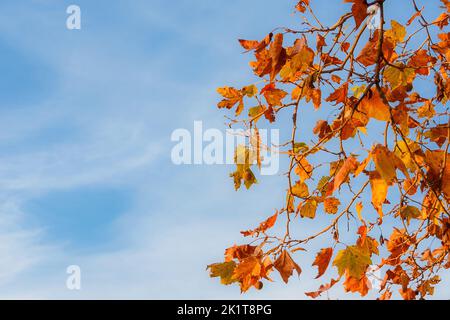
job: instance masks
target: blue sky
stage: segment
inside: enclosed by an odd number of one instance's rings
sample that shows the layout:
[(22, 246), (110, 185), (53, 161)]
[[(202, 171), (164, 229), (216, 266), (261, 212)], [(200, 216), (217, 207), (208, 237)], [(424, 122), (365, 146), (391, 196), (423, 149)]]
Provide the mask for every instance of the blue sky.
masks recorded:
[[(237, 287), (224, 287), (208, 277), (205, 265), (220, 260), (224, 248), (240, 241), (239, 231), (270, 215), (283, 198), (284, 179), (281, 175), (268, 177), (251, 191), (236, 193), (227, 175), (233, 168), (224, 166), (173, 166), (170, 157), (172, 130), (179, 128), (192, 129), (194, 120), (202, 120), (205, 127), (224, 129), (225, 118), (214, 107), (217, 102), (215, 88), (227, 84), (245, 84), (253, 79), (247, 65), (250, 57), (241, 54), (236, 38), (261, 38), (277, 26), (299, 27), (299, 17), (292, 14), (294, 1), (228, 0), (182, 0), (174, 2), (154, 0), (119, 0), (75, 1), (38, 0), (20, 1), (4, 0), (0, 5), (0, 181), (0, 298), (128, 298), (147, 299), (170, 298), (305, 298), (304, 292), (316, 289), (320, 283), (312, 281), (311, 256), (304, 257), (302, 276), (285, 287), (278, 279), (265, 290), (242, 296)], [(66, 30), (66, 8), (71, 4), (80, 5), (82, 12), (82, 31)], [(66, 267), (75, 264), (82, 268), (82, 291), (66, 290)], [(342, 12), (325, 8), (331, 1), (315, 0), (320, 18), (332, 22)], [(335, 298), (353, 298), (337, 290), (330, 295)], [(450, 292), (442, 285), (440, 295), (447, 298)], [(390, 8), (399, 12), (402, 0)]]

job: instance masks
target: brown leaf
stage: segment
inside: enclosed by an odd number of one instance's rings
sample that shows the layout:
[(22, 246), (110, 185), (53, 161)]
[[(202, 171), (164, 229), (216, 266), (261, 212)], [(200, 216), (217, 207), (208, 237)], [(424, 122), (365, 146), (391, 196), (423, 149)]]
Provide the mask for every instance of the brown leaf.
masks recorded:
[(298, 275), (300, 275), (302, 271), (300, 267), (296, 264), (288, 252), (285, 250), (274, 263), (274, 265), (275, 269), (279, 272), (282, 278), (285, 283), (288, 283), (288, 279), (292, 276), (294, 270), (296, 271)]

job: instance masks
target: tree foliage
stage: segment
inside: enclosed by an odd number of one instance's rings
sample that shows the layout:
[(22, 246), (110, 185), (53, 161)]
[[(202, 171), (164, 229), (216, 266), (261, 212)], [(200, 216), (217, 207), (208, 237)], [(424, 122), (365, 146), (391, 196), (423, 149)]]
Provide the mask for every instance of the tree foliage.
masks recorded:
[[(317, 279), (331, 273), (337, 276), (306, 295), (315, 298), (341, 282), (346, 292), (358, 292), (364, 297), (370, 290), (369, 267), (376, 264), (383, 273), (379, 299), (389, 299), (396, 290), (405, 299), (420, 299), (432, 294), (440, 279), (439, 273), (450, 267), (450, 161), (449, 157), (450, 123), (448, 104), (450, 97), (449, 60), (450, 34), (448, 30), (450, 1), (423, 2), (425, 6), (437, 6), (441, 14), (436, 17), (426, 17), (423, 8), (414, 0), (402, 4), (414, 13), (408, 21), (395, 21), (396, 12), (387, 12), (387, 3), (394, 0), (344, 0), (345, 4), (329, 3), (349, 11), (331, 26), (323, 25), (313, 10), (314, 0), (301, 0), (294, 7), (303, 20), (303, 30), (278, 28), (260, 40), (239, 40), (241, 46), (256, 58), (249, 64), (259, 81), (242, 88), (224, 87), (217, 90), (223, 98), (217, 107), (234, 110), (235, 116), (230, 125), (241, 126), (258, 133), (257, 126), (276, 123), (280, 115), (287, 112), (292, 120), (290, 128), (280, 128), (290, 132), (290, 139), (281, 145), (280, 154), (288, 158), (287, 177), (287, 194), (279, 209), (257, 227), (241, 233), (250, 243), (226, 248), (224, 262), (208, 266), (212, 277), (220, 277), (223, 284), (238, 284), (243, 293), (251, 288), (262, 289), (263, 282), (271, 281), (271, 273), (278, 272), (286, 284), (292, 275), (301, 273), (302, 254), (314, 240), (329, 244), (317, 253), (312, 267), (317, 267)], [(246, 161), (237, 165), (237, 170), (232, 176), (237, 190), (243, 182), (248, 189), (256, 182), (254, 171), (260, 166), (260, 143), (254, 143), (247, 149), (241, 149)], [(298, 123), (302, 111), (310, 119), (317, 118), (312, 141), (304, 143)], [(292, 228), (300, 228), (305, 219), (317, 219), (317, 230), (306, 229), (301, 238), (292, 236)], [(367, 27), (376, 12), (380, 14), (380, 25), (376, 29)], [(327, 113), (326, 120), (316, 117)]]

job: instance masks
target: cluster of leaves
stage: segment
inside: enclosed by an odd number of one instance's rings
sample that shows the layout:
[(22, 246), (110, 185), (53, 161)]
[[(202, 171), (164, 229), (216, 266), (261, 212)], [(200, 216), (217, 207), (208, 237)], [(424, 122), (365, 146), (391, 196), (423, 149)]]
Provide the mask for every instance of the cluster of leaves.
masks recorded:
[[(253, 230), (242, 231), (244, 237), (253, 237), (251, 244), (231, 247), (225, 251), (225, 261), (208, 266), (212, 277), (220, 277), (222, 284), (238, 283), (243, 293), (253, 287), (261, 290), (264, 280), (271, 281), (270, 272), (277, 271), (286, 283), (293, 273), (301, 274), (301, 268), (293, 259), (294, 254), (305, 249), (307, 243), (330, 234), (330, 246), (319, 251), (313, 264), (318, 268), (317, 279), (325, 274), (330, 264), (336, 268), (337, 279), (332, 279), (315, 291), (306, 293), (310, 297), (316, 298), (342, 280), (344, 289), (365, 296), (372, 287), (368, 277), (374, 258), (378, 260), (377, 266), (383, 273), (379, 299), (390, 299), (396, 286), (403, 299), (419, 299), (434, 294), (434, 287), (441, 281), (438, 272), (450, 268), (450, 163), (449, 156), (450, 134), (450, 116), (447, 104), (450, 98), (449, 60), (450, 56), (450, 33), (444, 31), (450, 20), (450, 0), (441, 0), (437, 7), (443, 13), (429, 20), (414, 0), (410, 3), (414, 14), (404, 23), (386, 18), (396, 12), (386, 12), (387, 0), (379, 0), (369, 3), (364, 0), (344, 0), (352, 6), (333, 26), (325, 27), (315, 15), (309, 0), (297, 2), (296, 9), (303, 17), (304, 30), (277, 29), (260, 41), (240, 40), (242, 47), (256, 57), (250, 65), (255, 75), (263, 80), (240, 89), (226, 87), (217, 89), (223, 97), (218, 108), (235, 109), (236, 118), (232, 123), (255, 129), (263, 122), (275, 123), (280, 112), (292, 112), (292, 132), (290, 140), (280, 145), (289, 158), (287, 195), (283, 207)], [(246, 158), (232, 175), (237, 190), (243, 181), (247, 189), (257, 182), (251, 166), (261, 164), (259, 140), (257, 144), (235, 151)], [(315, 139), (309, 143), (298, 141), (299, 107), (311, 105), (314, 109), (329, 108), (333, 116), (318, 120), (313, 132)], [(323, 212), (331, 219), (326, 225), (301, 239), (294, 239), (290, 232), (292, 223), (314, 218)], [(349, 245), (341, 242), (340, 225), (356, 224), (356, 244)], [(380, 26), (375, 30), (368, 29), (367, 23), (376, 11), (381, 17)], [(284, 222), (283, 235), (269, 234)], [(255, 102), (243, 119), (247, 99)], [(319, 178), (325, 165), (329, 166), (329, 173)], [(363, 202), (369, 198), (373, 208)], [(315, 115), (307, 112), (309, 119)]]

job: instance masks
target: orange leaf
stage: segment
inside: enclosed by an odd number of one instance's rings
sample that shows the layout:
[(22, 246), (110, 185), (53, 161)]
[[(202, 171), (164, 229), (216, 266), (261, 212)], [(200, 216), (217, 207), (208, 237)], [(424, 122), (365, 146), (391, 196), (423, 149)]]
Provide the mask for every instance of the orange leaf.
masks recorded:
[(253, 230), (246, 231), (242, 231), (241, 234), (246, 237), (255, 235), (257, 236), (261, 233), (263, 233), (274, 226), (277, 220), (278, 215), (278, 211), (276, 214), (270, 217), (259, 225), (259, 227)]
[(388, 184), (387, 184), (385, 179), (381, 178), (381, 175), (376, 171), (372, 171), (369, 175), (370, 179), (370, 183), (372, 191), (372, 204), (377, 211), (381, 219), (383, 216), (382, 205), (383, 205), (386, 199), (388, 190)]
[(350, 3), (348, 2), (353, 3), (352, 9), (352, 13), (354, 17), (356, 26), (357, 29), (360, 26), (367, 16), (367, 10), (368, 6), (365, 0), (345, 0), (345, 2)]
[(339, 282), (340, 279), (334, 280), (336, 279), (332, 279), (330, 283), (323, 285), (321, 285), (318, 291), (312, 292), (306, 292), (305, 295), (306, 295), (314, 299), (315, 299), (325, 292), (332, 288), (335, 284)]
[(325, 248), (320, 251), (317, 255), (314, 262), (313, 261), (313, 266), (317, 266), (318, 268), (318, 274), (316, 277), (316, 279), (322, 276), (325, 272), (328, 267), (333, 253), (333, 249), (331, 248)]
[(332, 185), (332, 189), (329, 193), (329, 196), (330, 195), (340, 188), (340, 187), (347, 179), (350, 173), (356, 170), (358, 166), (358, 163), (355, 157), (350, 157), (348, 158), (347, 158), (342, 166), (337, 173), (334, 179), (334, 181)]

